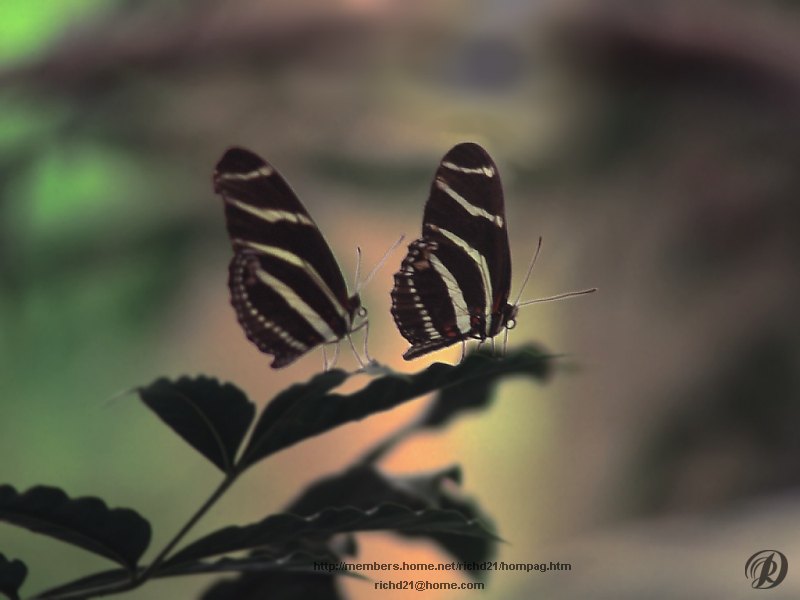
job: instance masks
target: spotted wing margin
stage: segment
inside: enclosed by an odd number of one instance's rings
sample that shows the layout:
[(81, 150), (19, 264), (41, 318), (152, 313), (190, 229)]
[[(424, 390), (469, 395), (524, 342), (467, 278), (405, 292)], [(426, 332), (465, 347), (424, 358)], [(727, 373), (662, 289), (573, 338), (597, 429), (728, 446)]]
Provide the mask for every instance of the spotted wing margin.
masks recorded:
[[(438, 247), (422, 238), (410, 243), (407, 256), (401, 264), (400, 270), (394, 275), (395, 284), (391, 292), (392, 302), (391, 312), (400, 332), (413, 346), (402, 355), (406, 361), (433, 351), (453, 345), (466, 337), (458, 331), (456, 309), (449, 295), (447, 284), (440, 274), (433, 269), (431, 258)], [(464, 307), (459, 311), (464, 315)]]
[(328, 245), (314, 222), (289, 186), (275, 169), (252, 152), (239, 148), (230, 148), (220, 160), (214, 174), (214, 189), (224, 198), (227, 228), (235, 252), (228, 271), (231, 301), (247, 337), (264, 352), (275, 356), (273, 367), (285, 366), (315, 346), (340, 339), (347, 333), (349, 326), (349, 302), (344, 279)]
[(395, 276), (395, 285), (392, 291), (392, 314), (401, 333), (413, 346), (403, 355), (408, 360), (470, 338), (483, 339), (495, 335), (502, 326), (499, 310), (507, 303), (510, 281), (510, 255), (504, 209), (502, 188), (496, 167), (486, 151), (476, 144), (464, 143), (454, 147), (443, 158), (435, 175), (423, 219), (423, 237), (409, 244), (409, 253)]
[(306, 322), (297, 316), (289, 303), (271, 287), (260, 282), (256, 275), (260, 267), (260, 259), (255, 253), (237, 252), (229, 264), (229, 285), (231, 300), (239, 322), (249, 340), (255, 344), (261, 351), (274, 356), (271, 368), (280, 368), (293, 362), (309, 350), (322, 342), (322, 337)]

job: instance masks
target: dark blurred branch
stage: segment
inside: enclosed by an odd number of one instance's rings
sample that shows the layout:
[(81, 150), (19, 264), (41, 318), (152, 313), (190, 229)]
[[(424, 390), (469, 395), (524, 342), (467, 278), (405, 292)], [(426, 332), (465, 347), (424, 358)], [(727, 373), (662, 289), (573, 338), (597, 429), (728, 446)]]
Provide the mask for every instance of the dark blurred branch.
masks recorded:
[(703, 80), (710, 74), (714, 74), (710, 84), (725, 83), (757, 84), (749, 86), (775, 95), (777, 99), (796, 109), (796, 100), (800, 93), (800, 38), (794, 13), (788, 10), (778, 11), (774, 5), (709, 2), (669, 2), (660, 0), (655, 2), (622, 1), (581, 7), (579, 12), (568, 15), (557, 30), (571, 55), (606, 76), (651, 81), (662, 79), (672, 83), (676, 80)]
[(69, 93), (91, 82), (128, 69), (167, 72), (190, 65), (261, 61), (278, 62), (323, 52), (335, 41), (353, 40), (375, 31), (375, 26), (386, 20), (386, 12), (372, 13), (366, 16), (329, 9), (294, 11), (258, 3), (238, 4), (235, 11), (225, 2), (206, 2), (192, 5), (180, 15), (165, 14), (162, 6), (154, 3), (136, 11), (124, 7), (111, 14), (76, 28), (50, 49), (46, 56), (24, 64), (12, 65), (0, 71), (0, 86), (39, 86)]

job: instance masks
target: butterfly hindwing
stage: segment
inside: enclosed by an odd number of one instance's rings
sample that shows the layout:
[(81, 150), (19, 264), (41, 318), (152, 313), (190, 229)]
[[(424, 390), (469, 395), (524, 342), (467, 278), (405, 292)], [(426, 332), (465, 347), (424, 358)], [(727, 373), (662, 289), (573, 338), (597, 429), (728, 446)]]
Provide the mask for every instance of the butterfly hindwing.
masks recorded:
[(248, 338), (262, 351), (275, 356), (272, 367), (278, 368), (289, 364), (313, 347), (321, 343), (322, 337), (302, 319), (298, 319), (293, 308), (282, 296), (270, 287), (259, 282), (256, 272), (260, 267), (258, 255), (241, 252), (234, 255), (229, 266), (229, 285), (231, 300), (239, 322)]
[(447, 285), (441, 276), (432, 269), (431, 256), (437, 246), (422, 239), (410, 243), (408, 254), (401, 265), (400, 271), (394, 275), (395, 285), (392, 291), (392, 313), (402, 335), (411, 343), (413, 347), (403, 356), (408, 359), (425, 352), (419, 352), (423, 347), (431, 351), (448, 346), (457, 341), (456, 310), (452, 302), (443, 301), (449, 297)]
[(413, 345), (403, 356), (408, 360), (469, 338), (484, 339), (496, 335), (505, 325), (505, 314), (510, 285), (510, 255), (502, 187), (496, 166), (484, 149), (474, 143), (462, 143), (451, 149), (443, 158), (436, 172), (424, 213), (422, 237), (409, 245), (409, 252), (395, 276), (395, 285), (392, 291), (392, 313), (402, 335)]
[(274, 168), (252, 152), (239, 148), (230, 148), (218, 163), (214, 175), (214, 188), (224, 199), (227, 228), (235, 254), (229, 266), (229, 283), (232, 305), (248, 338), (264, 352), (274, 355), (273, 368), (285, 366), (315, 346), (339, 340), (350, 331), (353, 313), (358, 306), (358, 297), (348, 298), (345, 281), (329, 247), (313, 220), (289, 186)]

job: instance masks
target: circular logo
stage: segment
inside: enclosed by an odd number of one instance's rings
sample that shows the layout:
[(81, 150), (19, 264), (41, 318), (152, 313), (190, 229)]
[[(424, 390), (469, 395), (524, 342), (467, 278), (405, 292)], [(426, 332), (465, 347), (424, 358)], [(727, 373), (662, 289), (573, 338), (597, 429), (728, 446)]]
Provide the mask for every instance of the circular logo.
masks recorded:
[(788, 562), (785, 555), (779, 551), (775, 550), (761, 550), (749, 557), (745, 565), (745, 574), (747, 578), (751, 580), (751, 586), (755, 589), (770, 589), (776, 587), (785, 579), (788, 569)]

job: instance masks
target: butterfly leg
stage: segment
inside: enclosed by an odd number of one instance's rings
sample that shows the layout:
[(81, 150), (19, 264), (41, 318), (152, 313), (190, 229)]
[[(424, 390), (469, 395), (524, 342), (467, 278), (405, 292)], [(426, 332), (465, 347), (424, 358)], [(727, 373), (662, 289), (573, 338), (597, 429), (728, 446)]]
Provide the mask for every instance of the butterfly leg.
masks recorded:
[(350, 331), (353, 333), (362, 329), (365, 329), (364, 340), (364, 352), (367, 362), (370, 363), (374, 362), (374, 361), (369, 354), (368, 349), (369, 323), (368, 319)]
[(496, 342), (494, 337), (492, 337), (491, 340), (492, 351), (492, 355), (495, 356), (496, 354)]
[(463, 362), (464, 359), (466, 355), (466, 340), (462, 338), (461, 343), (461, 347), (462, 345), (461, 351), (461, 355), (459, 363)]
[(329, 365), (327, 357), (326, 346), (325, 344), (322, 344), (321, 349), (322, 349), (323, 363), (323, 372), (327, 372), (329, 368)]
[(365, 321), (364, 325), (365, 329), (364, 338), (364, 353), (367, 361), (370, 363), (374, 362), (369, 354), (368, 349), (369, 327), (369, 321)]
[(507, 326), (505, 329), (504, 336), (502, 352), (503, 357), (504, 356), (506, 355), (509, 336), (509, 329)]
[(359, 364), (362, 369), (365, 367), (364, 363), (357, 351), (354, 344), (349, 332), (346, 336), (352, 351), (356, 358)]
[(340, 344), (338, 341), (335, 345), (335, 348), (334, 355), (329, 367), (331, 370), (335, 366), (338, 360), (340, 353)]

